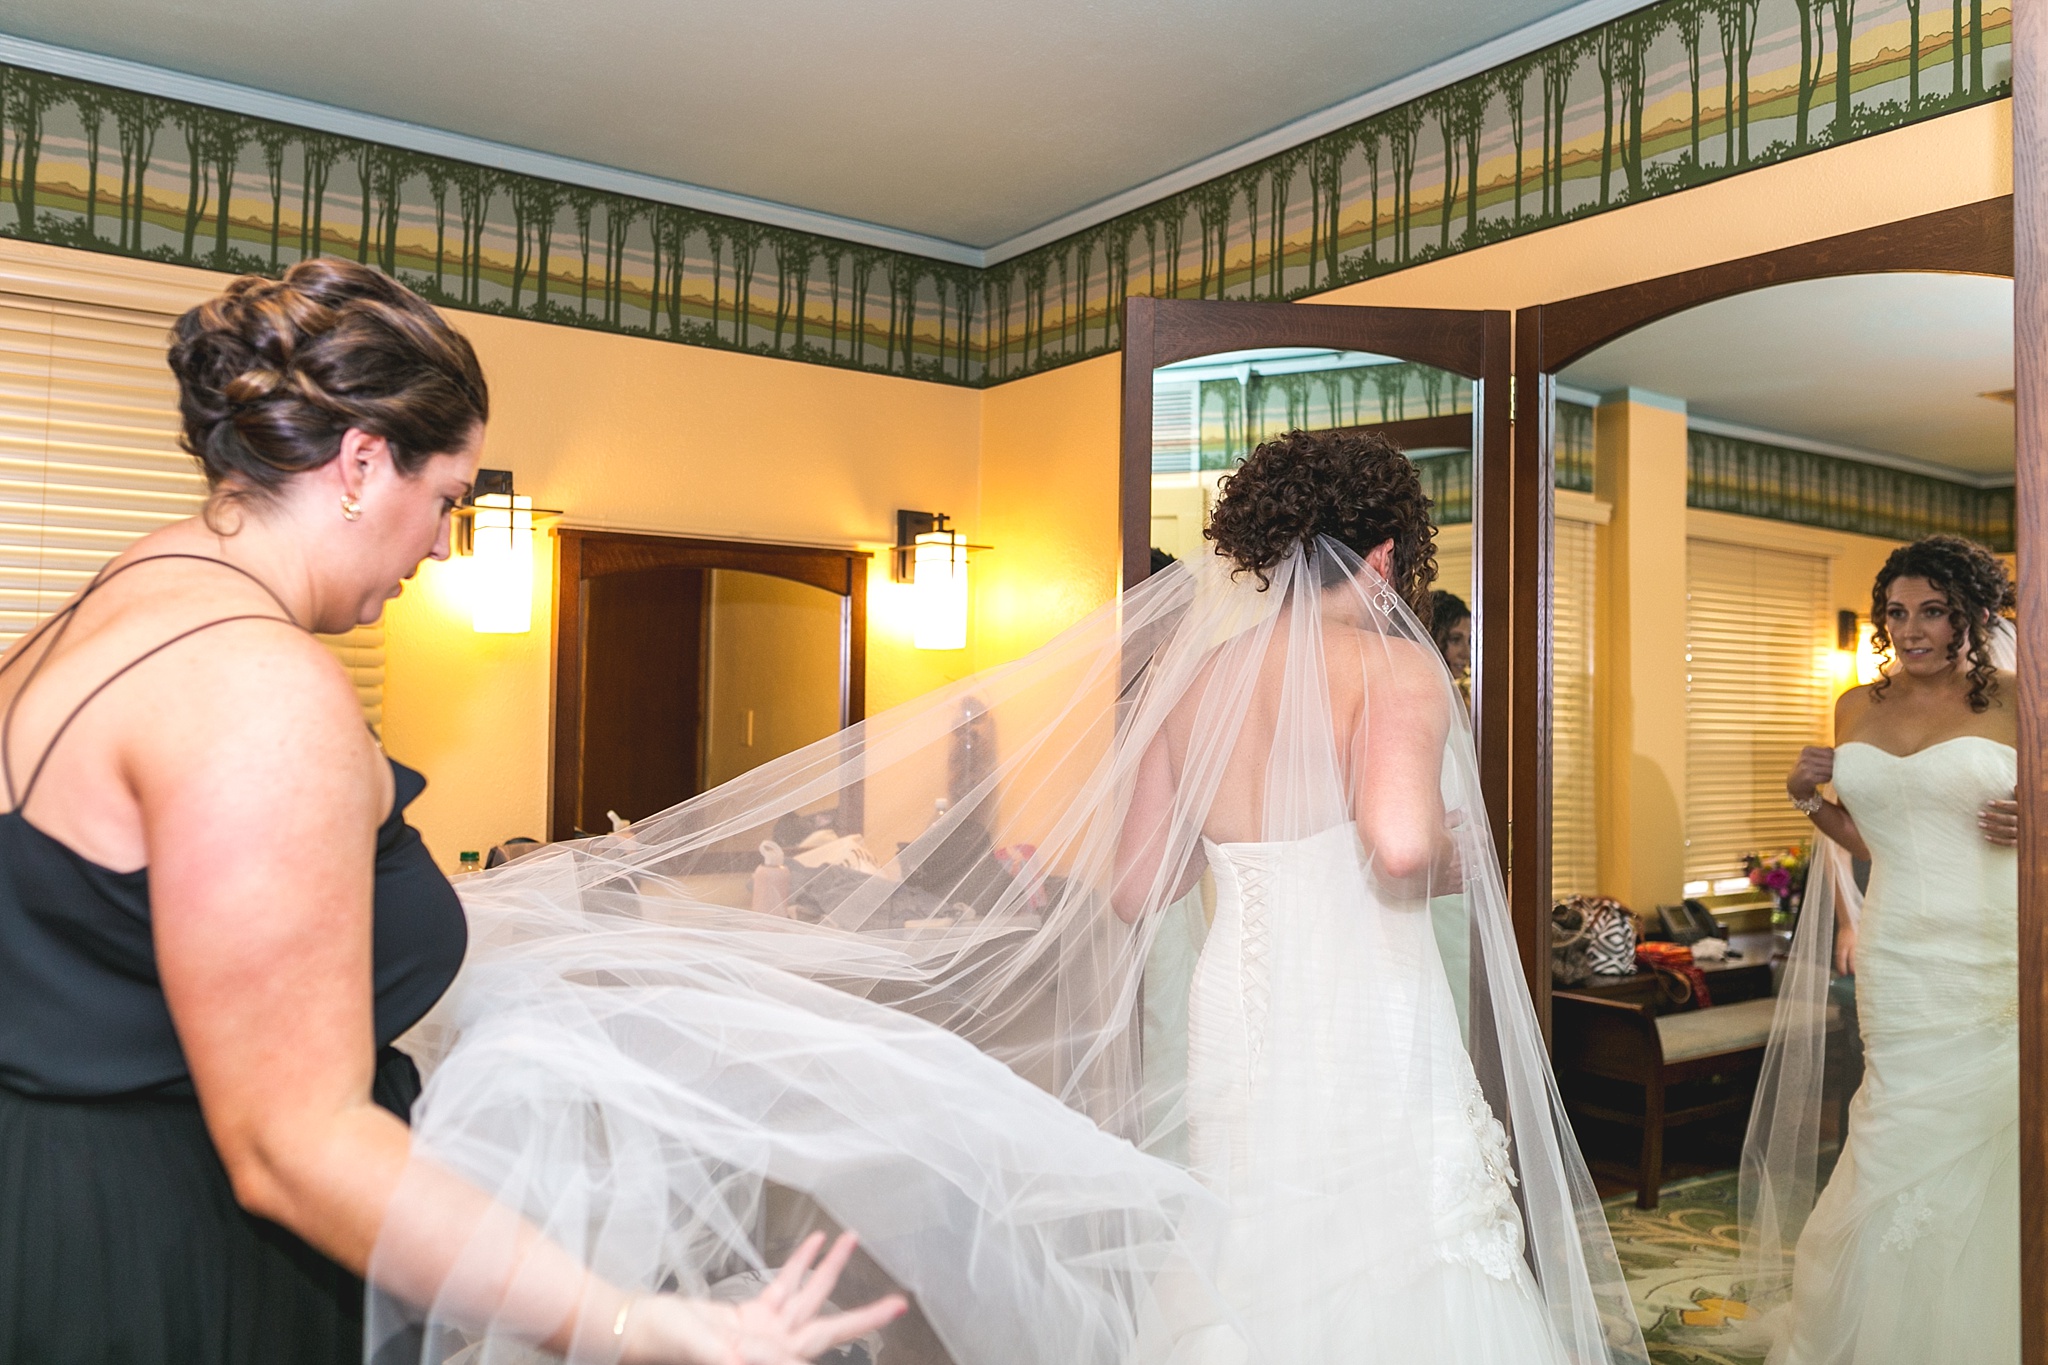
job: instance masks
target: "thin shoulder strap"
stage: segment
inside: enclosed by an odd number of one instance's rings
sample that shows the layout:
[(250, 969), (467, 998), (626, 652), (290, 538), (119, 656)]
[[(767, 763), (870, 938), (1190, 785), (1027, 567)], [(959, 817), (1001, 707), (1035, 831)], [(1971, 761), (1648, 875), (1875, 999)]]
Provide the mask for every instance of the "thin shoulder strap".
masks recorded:
[[(242, 620), (279, 620), (298, 628), (292, 612), (266, 583), (248, 570), (218, 557), (185, 553), (170, 553), (143, 557), (100, 572), (77, 597), (46, 622), (44, 628), (50, 632), (29, 671), (0, 716), (0, 782), (4, 782), (10, 809), (18, 811), (25, 807), (58, 741), (89, 703), (115, 681), (141, 663), (190, 636), (219, 625)], [(19, 703), (76, 618), (77, 609), (95, 592), (126, 571), (160, 559), (196, 560), (223, 566), (258, 584), (279, 607), (283, 618), (260, 614), (241, 614), (204, 623), (163, 642), (128, 663), (97, 685), (60, 724), (37, 762), (24, 789), (16, 796), (11, 758), (12, 723)], [(17, 648), (0, 661), (0, 674), (20, 656)]]

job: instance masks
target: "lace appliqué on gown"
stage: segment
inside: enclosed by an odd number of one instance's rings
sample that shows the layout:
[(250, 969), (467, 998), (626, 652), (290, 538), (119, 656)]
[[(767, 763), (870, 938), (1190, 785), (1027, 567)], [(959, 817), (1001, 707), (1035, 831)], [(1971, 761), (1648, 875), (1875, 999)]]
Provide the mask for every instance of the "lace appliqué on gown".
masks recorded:
[(1919, 1189), (1911, 1189), (1900, 1194), (1889, 1226), (1880, 1243), (1880, 1251), (1906, 1251), (1911, 1249), (1934, 1218), (1934, 1211)]
[(1446, 1261), (1473, 1265), (1497, 1280), (1512, 1279), (1521, 1261), (1523, 1242), (1521, 1219), (1511, 1191), (1516, 1181), (1504, 1127), (1493, 1114), (1475, 1079), (1467, 1079), (1461, 1112), (1472, 1141), (1470, 1146), (1458, 1141), (1434, 1159), (1434, 1205), (1443, 1238), (1440, 1251)]

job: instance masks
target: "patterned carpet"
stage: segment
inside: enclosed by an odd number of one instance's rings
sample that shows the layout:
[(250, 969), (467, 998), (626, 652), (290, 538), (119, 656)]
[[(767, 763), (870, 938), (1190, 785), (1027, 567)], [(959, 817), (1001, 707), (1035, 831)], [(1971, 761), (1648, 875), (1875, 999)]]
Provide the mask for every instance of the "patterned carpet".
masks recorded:
[(1744, 1308), (1724, 1297), (1733, 1286), (1739, 1249), (1736, 1216), (1737, 1175), (1725, 1172), (1665, 1185), (1657, 1210), (1637, 1210), (1632, 1192), (1605, 1201), (1604, 1207), (1621, 1264), (1653, 1359), (1659, 1365), (1756, 1365), (1760, 1358), (1696, 1343)]

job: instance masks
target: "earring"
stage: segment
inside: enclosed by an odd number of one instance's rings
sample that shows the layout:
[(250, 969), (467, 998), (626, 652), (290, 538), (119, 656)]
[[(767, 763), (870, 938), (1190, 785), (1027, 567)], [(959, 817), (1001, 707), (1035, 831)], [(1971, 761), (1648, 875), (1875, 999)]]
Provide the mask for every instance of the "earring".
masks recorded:
[(344, 495), (341, 500), (341, 509), (344, 519), (351, 522), (358, 520), (361, 514), (360, 503), (353, 497)]
[(1398, 599), (1391, 589), (1383, 586), (1375, 595), (1373, 599), (1373, 605), (1382, 615), (1391, 616), (1395, 609)]

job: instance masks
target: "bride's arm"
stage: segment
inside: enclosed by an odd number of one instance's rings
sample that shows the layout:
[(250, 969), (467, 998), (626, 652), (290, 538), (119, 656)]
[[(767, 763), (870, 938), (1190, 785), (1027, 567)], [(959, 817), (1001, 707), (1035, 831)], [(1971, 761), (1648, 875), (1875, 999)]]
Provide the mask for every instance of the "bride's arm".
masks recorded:
[(1175, 789), (1163, 731), (1154, 739), (1140, 761), (1133, 796), (1119, 836), (1111, 898), (1112, 910), (1127, 923), (1135, 922), (1149, 906), (1169, 905), (1186, 895), (1200, 878), (1203, 862), (1199, 853), (1191, 849), (1163, 897), (1154, 897), (1154, 888), (1164, 873), (1174, 834), (1172, 807)]
[(1387, 642), (1384, 668), (1368, 673), (1366, 709), (1357, 740), (1359, 751), (1353, 763), (1353, 812), (1361, 840), (1379, 876), (1397, 882), (1427, 882), (1451, 843), (1442, 794), (1442, 765), (1450, 718), (1439, 665), (1404, 642)]

